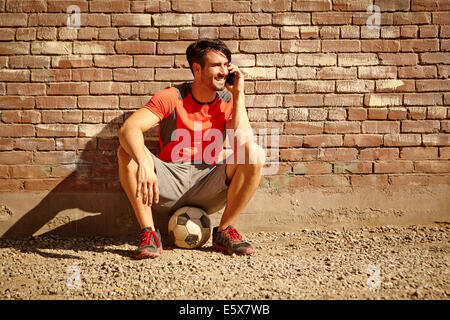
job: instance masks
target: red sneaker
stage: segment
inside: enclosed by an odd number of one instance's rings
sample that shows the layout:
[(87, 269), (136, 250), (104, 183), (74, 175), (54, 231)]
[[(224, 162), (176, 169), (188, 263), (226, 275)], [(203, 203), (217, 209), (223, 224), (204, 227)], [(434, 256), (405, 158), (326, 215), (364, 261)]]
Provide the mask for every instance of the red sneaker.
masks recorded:
[(253, 253), (253, 249), (250, 243), (243, 241), (242, 236), (238, 232), (233, 226), (228, 226), (227, 228), (219, 232), (217, 231), (218, 227), (213, 228), (213, 250), (223, 252), (227, 254), (245, 255), (249, 255)]
[(140, 243), (139, 247), (136, 252), (135, 259), (139, 259), (154, 258), (158, 257), (163, 251), (162, 247), (161, 238), (159, 230), (155, 231), (150, 227), (143, 228), (139, 236), (140, 238)]

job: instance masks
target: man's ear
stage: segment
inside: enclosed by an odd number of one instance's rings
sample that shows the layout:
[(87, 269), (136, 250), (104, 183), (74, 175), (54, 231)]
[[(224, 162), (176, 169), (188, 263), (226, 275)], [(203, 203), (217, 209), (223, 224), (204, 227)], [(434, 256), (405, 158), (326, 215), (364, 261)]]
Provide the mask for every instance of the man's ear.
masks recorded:
[(194, 76), (199, 75), (201, 72), (201, 65), (198, 63), (194, 62), (192, 65)]

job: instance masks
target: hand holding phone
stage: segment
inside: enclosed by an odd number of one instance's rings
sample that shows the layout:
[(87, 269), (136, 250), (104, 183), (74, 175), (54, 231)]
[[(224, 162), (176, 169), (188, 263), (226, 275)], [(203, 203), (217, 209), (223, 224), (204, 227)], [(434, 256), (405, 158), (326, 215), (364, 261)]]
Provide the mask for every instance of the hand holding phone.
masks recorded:
[(230, 72), (227, 77), (226, 79), (226, 83), (228, 83), (230, 85), (234, 85), (234, 82), (236, 75), (234, 72)]

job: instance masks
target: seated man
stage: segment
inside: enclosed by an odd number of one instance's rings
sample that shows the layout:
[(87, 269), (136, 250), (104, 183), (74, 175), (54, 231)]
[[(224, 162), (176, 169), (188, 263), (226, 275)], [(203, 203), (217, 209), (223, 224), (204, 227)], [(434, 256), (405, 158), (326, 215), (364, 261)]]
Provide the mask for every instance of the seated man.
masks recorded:
[[(160, 256), (162, 249), (160, 233), (155, 230), (152, 213), (172, 214), (175, 210), (186, 205), (200, 207), (209, 214), (220, 210), (225, 207), (219, 226), (213, 229), (213, 250), (234, 254), (248, 255), (253, 252), (252, 246), (246, 242), (233, 226), (258, 187), (264, 162), (264, 152), (253, 140), (253, 135), (245, 108), (244, 77), (237, 67), (231, 63), (231, 52), (221, 40), (199, 40), (188, 47), (186, 55), (195, 80), (191, 83), (185, 83), (164, 89), (154, 95), (148, 103), (130, 116), (125, 122), (118, 132), (120, 143), (118, 154), (120, 182), (133, 208), (141, 229), (140, 244), (136, 258), (140, 259)], [(154, 156), (144, 144), (144, 133), (159, 122), (159, 137), (161, 150), (158, 157)], [(232, 155), (227, 157), (223, 147), (226, 133), (245, 132), (231, 135)], [(229, 73), (236, 74), (232, 85), (225, 82)], [(245, 155), (237, 159), (238, 151)]]

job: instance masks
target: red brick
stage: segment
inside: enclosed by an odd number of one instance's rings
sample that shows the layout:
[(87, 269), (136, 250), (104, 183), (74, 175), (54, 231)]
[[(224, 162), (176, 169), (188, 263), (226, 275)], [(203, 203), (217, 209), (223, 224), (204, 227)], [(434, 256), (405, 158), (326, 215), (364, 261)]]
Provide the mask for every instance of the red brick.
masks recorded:
[(238, 13), (234, 15), (234, 25), (238, 26), (253, 25), (270, 25), (272, 22), (272, 17), (270, 14), (264, 13)]
[(71, 83), (49, 83), (48, 86), (47, 94), (50, 95), (79, 95), (88, 94), (89, 92), (89, 87), (88, 83), (73, 82)]
[(256, 87), (256, 92), (259, 93), (293, 93), (295, 90), (295, 83), (291, 81), (278, 81), (274, 80), (276, 81), (258, 81), (255, 83)]
[(130, 8), (130, 4), (128, 1), (114, 0), (107, 1), (99, 0), (92, 0), (94, 1), (90, 1), (89, 11), (92, 12), (108, 13), (123, 12), (129, 12)]
[(368, 111), (368, 119), (373, 120), (385, 120), (387, 119), (388, 111), (386, 108), (369, 108)]
[(416, 65), (418, 66), (399, 67), (398, 70), (398, 77), (401, 78), (436, 78), (437, 76), (437, 71), (435, 66), (424, 66)]
[(357, 52), (361, 51), (361, 44), (359, 40), (338, 39), (340, 40), (322, 40), (322, 52)]
[(375, 88), (375, 82), (372, 80), (363, 80), (358, 79), (356, 80), (336, 80), (336, 91), (339, 93), (353, 93), (357, 92), (360, 93), (369, 92), (373, 92)]
[(46, 91), (46, 85), (44, 84), (26, 84), (12, 83), (8, 83), (7, 86), (7, 94), (10, 95), (33, 96), (31, 95), (45, 95)]
[(11, 70), (5, 69), (7, 70), (0, 70), (0, 81), (17, 82), (28, 82), (30, 78), (30, 71), (28, 70)]
[(39, 111), (29, 110), (16, 110), (12, 111), (3, 111), (1, 114), (3, 122), (8, 123), (39, 123), (41, 119), (41, 115)]
[(395, 161), (387, 161), (381, 160), (383, 161), (375, 162), (374, 165), (374, 173), (409, 173), (414, 171), (414, 166), (412, 161), (406, 161), (399, 160)]
[(6, 26), (13, 27), (19, 27), (23, 26), (26, 27), (27, 25), (27, 14), (23, 13), (0, 13), (0, 27), (8, 27)]
[[(92, 59), (90, 56), (55, 56), (57, 57), (52, 57), (52, 67), (57, 68), (84, 68), (91, 67), (93, 66)], [(51, 70), (49, 71), (53, 71), (55, 70)]]
[(213, 1), (212, 4), (214, 13), (215, 12), (228, 12), (232, 13), (249, 12), (251, 11), (250, 2), (251, 1)]
[(290, 11), (291, 5), (290, 0), (253, 0), (251, 8), (253, 12), (273, 12), (286, 11)]
[(317, 72), (317, 78), (320, 79), (353, 79), (357, 78), (357, 68), (355, 67), (346, 68), (340, 67), (322, 67), (324, 68), (320, 68)]
[(129, 83), (119, 82), (92, 82), (90, 85), (90, 94), (130, 94), (130, 85)]
[(388, 111), (388, 120), (402, 120), (407, 118), (407, 110), (403, 108), (390, 108)]
[(297, 81), (296, 84), (296, 92), (303, 93), (324, 92), (334, 92), (335, 87), (334, 82), (335, 81), (321, 80), (305, 80), (303, 81)]
[(156, 70), (154, 79), (158, 81), (186, 81), (194, 79), (192, 73), (190, 69), (182, 69), (178, 68), (176, 69), (160, 68), (162, 69), (158, 68)]
[(50, 66), (50, 57), (44, 56), (10, 56), (9, 59), (9, 67), (14, 69), (16, 68), (20, 69), (21, 68), (49, 68)]
[(428, 93), (405, 93), (404, 96), (404, 104), (407, 105), (412, 105), (417, 106), (424, 105), (428, 106), (433, 105), (442, 105), (442, 94)]
[(362, 124), (362, 133), (399, 133), (400, 131), (400, 122), (396, 121), (363, 121)]
[(253, 40), (249, 41), (245, 40), (244, 41), (240, 41), (239, 46), (240, 51), (243, 53), (261, 53), (280, 52), (280, 42), (276, 40)]
[(364, 105), (372, 107), (387, 106), (402, 106), (403, 104), (403, 96), (400, 94), (396, 94), (384, 93), (382, 94), (366, 94), (364, 97)]
[(38, 138), (18, 138), (20, 139), (15, 139), (14, 144), (14, 148), (16, 149), (30, 151), (42, 150), (45, 151), (50, 151), (55, 149), (55, 143), (54, 139)]
[(430, 24), (431, 22), (431, 13), (427, 12), (395, 12), (393, 15), (393, 24), (396, 25), (404, 25), (425, 24)]
[(154, 68), (118, 68), (113, 70), (113, 77), (115, 81), (126, 81), (153, 80), (154, 78), (153, 72)]
[(295, 13), (291, 12), (289, 13), (277, 13), (273, 14), (272, 25), (277, 26), (283, 26), (290, 25), (294, 26), (303, 25), (310, 25), (310, 14), (308, 13)]
[(193, 25), (200, 26), (228, 26), (233, 25), (233, 16), (229, 14), (221, 13), (216, 13), (212, 14), (208, 13), (210, 14), (197, 14), (193, 15)]
[(308, 11), (312, 12), (323, 11), (331, 11), (332, 7), (331, 1), (325, 0), (295, 0), (292, 4), (292, 10), (295, 11)]
[[(346, 54), (348, 53), (338, 54), (338, 66), (344, 66), (342, 67), (352, 66), (375, 65), (379, 64), (378, 63), (378, 59), (376, 54), (370, 53), (354, 53)], [(336, 42), (336, 46), (341, 41), (339, 40), (326, 40)]]
[(326, 94), (324, 97), (324, 105), (329, 106), (337, 106), (341, 107), (356, 106), (361, 106), (362, 104), (362, 95), (354, 94), (347, 94), (343, 95), (339, 94)]
[(384, 146), (420, 146), (421, 144), (421, 135), (419, 134), (387, 134), (385, 135), (384, 136)]
[(417, 90), (418, 92), (431, 91), (442, 91), (449, 92), (450, 90), (450, 81), (449, 79), (445, 79), (443, 80), (417, 80), (416, 83)]
[(404, 147), (406, 148), (401, 148), (400, 154), (400, 158), (408, 160), (421, 160), (438, 159), (438, 148), (424, 147)]
[(90, 68), (85, 68), (81, 69), (76, 69), (72, 70), (72, 80), (75, 81), (105, 81), (112, 80), (112, 71), (108, 69)]
[(432, 1), (424, 0), (412, 0), (411, 3), (411, 10), (414, 11), (427, 11), (450, 10), (450, 5), (447, 0), (436, 0)]
[(41, 124), (36, 126), (36, 136), (39, 137), (48, 137), (61, 136), (65, 137), (70, 136), (77, 136), (78, 134), (78, 129), (76, 125), (64, 124)]
[(361, 149), (359, 159), (364, 160), (394, 160), (399, 158), (399, 150), (396, 148), (388, 148), (382, 147), (384, 148), (371, 148)]
[(285, 97), (285, 107), (289, 107), (308, 106), (323, 106), (323, 99), (322, 95), (316, 94), (298, 94), (294, 95), (290, 95)]
[(357, 162), (337, 162), (333, 164), (333, 172), (338, 174), (347, 173), (355, 173), (368, 174), (372, 173), (372, 162), (365, 162), (359, 161)]
[(377, 79), (396, 78), (397, 76), (397, 68), (394, 66), (361, 66), (359, 67), (358, 68), (358, 77), (362, 79)]
[(415, 39), (411, 40), (400, 40), (401, 47), (401, 51), (404, 52), (420, 52), (435, 51), (439, 51), (439, 40), (437, 39)]
[(432, 15), (432, 22), (433, 24), (444, 25), (448, 25), (450, 20), (450, 12), (449, 14), (450, 8), (450, 6), (447, 2), (447, 5), (446, 12), (433, 12)]
[(344, 136), (344, 146), (370, 147), (377, 146), (381, 146), (383, 142), (383, 140), (382, 135), (368, 134), (348, 134)]
[(19, 163), (22, 164), (31, 164), (33, 157), (33, 153), (30, 151), (2, 151), (4, 152), (0, 152), (0, 163), (3, 165), (15, 165)]
[(316, 12), (312, 13), (312, 24), (315, 25), (351, 25), (352, 23), (352, 14), (348, 12)]
[[(381, 65), (396, 65), (401, 66), (410, 65), (414, 66), (418, 64), (418, 55), (414, 53), (379, 53), (378, 56)], [(425, 53), (421, 55), (428, 55), (433, 54), (435, 53)]]
[(400, 41), (398, 40), (361, 40), (361, 51), (364, 52), (399, 52), (400, 50)]
[(35, 104), (35, 101), (33, 97), (19, 96), (21, 97), (15, 96), (0, 96), (0, 109), (30, 109), (34, 108)]
[[(279, 148), (297, 148), (302, 147), (303, 142), (303, 138), (302, 136), (292, 135), (280, 135), (279, 138)], [(270, 143), (269, 141), (267, 146), (268, 148), (270, 147)]]
[(116, 96), (80, 96), (78, 99), (78, 104), (79, 108), (86, 109), (117, 109), (119, 105), (119, 98)]
[(348, 121), (338, 121), (334, 122), (325, 122), (324, 131), (324, 133), (332, 133), (336, 134), (343, 133), (359, 133), (360, 131), (360, 126), (358, 122)]
[(285, 133), (288, 134), (316, 134), (323, 133), (323, 123), (317, 122), (319, 123), (313, 122), (287, 122), (285, 125)]
[(367, 118), (367, 110), (364, 108), (349, 108), (348, 111), (348, 120), (366, 120)]
[(425, 119), (427, 115), (427, 108), (425, 107), (411, 107), (407, 109), (408, 111), (408, 118), (417, 120), (420, 119)]
[(439, 52), (433, 53), (435, 52), (428, 52), (426, 53), (421, 53), (420, 56), (420, 62), (424, 64), (450, 64), (450, 55), (447, 53)]
[(279, 53), (277, 54), (257, 54), (256, 57), (256, 64), (259, 66), (295, 66), (297, 58), (295, 54), (286, 54), (280, 55)]
[(304, 147), (327, 147), (342, 146), (343, 144), (343, 140), (341, 135), (309, 135), (304, 137)]
[(0, 124), (0, 137), (13, 137), (30, 136), (34, 136), (34, 129), (33, 125), (29, 124)]
[(446, 146), (450, 145), (450, 139), (448, 134), (440, 133), (436, 134), (424, 134), (422, 135), (423, 145), (426, 146)]
[(411, 92), (415, 91), (415, 81), (413, 80), (403, 80), (394, 79), (390, 80), (377, 80), (375, 81), (376, 87), (376, 92)]
[(77, 102), (77, 98), (72, 96), (43, 96), (39, 97), (36, 97), (36, 106), (37, 108), (46, 109), (71, 109), (76, 108)]
[(155, 42), (149, 41), (117, 41), (115, 45), (116, 52), (119, 54), (155, 54), (156, 50), (156, 46)]
[(320, 50), (320, 41), (318, 40), (282, 40), (281, 43), (281, 51), (284, 52), (288, 53), (297, 52), (319, 52)]
[(422, 161), (416, 161), (415, 164), (415, 172), (424, 173), (446, 173), (450, 172), (450, 162), (448, 161), (436, 160), (426, 160)]

